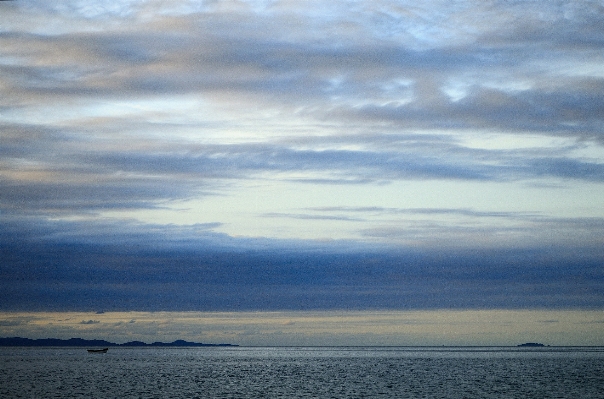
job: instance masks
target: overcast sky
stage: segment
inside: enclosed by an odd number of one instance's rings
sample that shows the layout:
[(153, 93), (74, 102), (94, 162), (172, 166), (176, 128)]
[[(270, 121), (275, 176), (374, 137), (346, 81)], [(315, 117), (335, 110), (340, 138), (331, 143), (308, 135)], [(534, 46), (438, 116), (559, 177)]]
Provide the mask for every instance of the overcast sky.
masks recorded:
[(0, 3), (0, 311), (337, 311), (463, 309), (603, 310), (604, 300), (604, 4), (600, 1), (407, 1), (403, 0), (295, 1), (19, 0)]

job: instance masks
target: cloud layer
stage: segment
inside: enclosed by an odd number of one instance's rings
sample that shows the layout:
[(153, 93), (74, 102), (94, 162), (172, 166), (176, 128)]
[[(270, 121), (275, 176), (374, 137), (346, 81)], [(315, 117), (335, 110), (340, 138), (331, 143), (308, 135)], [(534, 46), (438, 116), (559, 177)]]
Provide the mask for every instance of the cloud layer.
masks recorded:
[(389, 308), (601, 307), (604, 222), (604, 58), (604, 8), (599, 1), (426, 1), (251, 1), (22, 1), (0, 3), (0, 222), (4, 309), (78, 309), (153, 310)]

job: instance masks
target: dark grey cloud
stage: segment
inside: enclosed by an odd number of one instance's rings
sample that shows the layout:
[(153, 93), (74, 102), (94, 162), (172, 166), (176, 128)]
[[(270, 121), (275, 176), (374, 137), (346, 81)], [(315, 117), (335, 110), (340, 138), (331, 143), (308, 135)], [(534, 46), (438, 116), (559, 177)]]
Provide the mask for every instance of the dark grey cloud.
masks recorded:
[(433, 87), (430, 102), (426, 104), (411, 103), (402, 105), (395, 102), (380, 104), (372, 104), (351, 108), (341, 106), (330, 111), (330, 116), (342, 118), (352, 118), (359, 121), (385, 121), (410, 129), (492, 129), (519, 134), (534, 132), (552, 135), (585, 138), (602, 142), (601, 122), (604, 115), (602, 98), (597, 94), (604, 86), (604, 79), (586, 78), (582, 79), (568, 79), (567, 84), (556, 88), (535, 89), (527, 92), (511, 93), (491, 88), (471, 87), (464, 99), (451, 103), (444, 92), (438, 92)]
[[(161, 206), (161, 201), (186, 198), (192, 192), (181, 185), (175, 186), (161, 185), (157, 180), (133, 179), (128, 179), (109, 181), (104, 180), (100, 185), (94, 176), (90, 176), (92, 181), (86, 182), (63, 183), (59, 182), (53, 183), (29, 183), (0, 180), (3, 188), (0, 198), (6, 211), (31, 211), (58, 212), (64, 211), (75, 212), (82, 212), (115, 209), (153, 208)], [(165, 178), (164, 183), (168, 182), (170, 178)]]
[[(78, 240), (58, 236), (42, 239), (3, 240), (0, 292), (2, 310), (188, 310), (379, 309), (476, 308), (519, 308), (534, 307), (557, 308), (599, 308), (604, 300), (601, 250), (576, 248), (572, 251), (543, 249), (450, 251), (424, 250), (342, 252), (334, 248), (303, 250), (285, 246), (280, 249), (248, 250), (202, 245), (171, 246), (159, 238), (149, 240), (150, 232), (123, 243), (117, 231), (112, 243)], [(79, 228), (76, 224), (63, 227)]]
[[(449, 144), (441, 143), (434, 145), (430, 139), (423, 142), (419, 138), (408, 142), (398, 136), (380, 135), (359, 137), (350, 137), (348, 141), (336, 140), (338, 144), (362, 144), (367, 150), (319, 149), (302, 149), (277, 143), (256, 143), (225, 145), (190, 146), (184, 153), (177, 149), (167, 152), (124, 152), (87, 154), (82, 160), (95, 167), (114, 171), (143, 172), (151, 174), (193, 176), (200, 178), (246, 178), (263, 171), (285, 172), (290, 171), (327, 171), (346, 178), (368, 181), (383, 181), (405, 179), (447, 179), (504, 181), (546, 176), (581, 180), (602, 181), (604, 177), (599, 162), (574, 159), (564, 155), (564, 150), (559, 150), (560, 155), (549, 149), (531, 149), (520, 151), (472, 149), (453, 143)], [(306, 140), (307, 146), (315, 146), (314, 139)]]
[(600, 182), (604, 180), (604, 164), (576, 161), (578, 160), (559, 158), (561, 159), (548, 159), (543, 159), (532, 161), (532, 170), (535, 175), (543, 174), (544, 175), (566, 178), (588, 180)]
[(485, 33), (481, 36), (485, 42), (495, 46), (508, 45), (512, 43), (518, 43), (524, 45), (547, 45), (554, 48), (580, 48), (599, 48), (604, 42), (604, 35), (598, 24), (602, 19), (602, 3), (591, 1), (571, 3), (565, 2), (530, 1), (508, 1), (497, 4), (510, 13), (509, 23), (494, 31)]

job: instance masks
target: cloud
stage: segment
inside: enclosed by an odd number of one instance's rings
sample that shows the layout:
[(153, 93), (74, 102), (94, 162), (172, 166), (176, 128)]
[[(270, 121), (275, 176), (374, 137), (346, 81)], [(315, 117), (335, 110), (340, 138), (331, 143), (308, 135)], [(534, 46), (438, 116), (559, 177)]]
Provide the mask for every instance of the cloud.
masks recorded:
[[(233, 240), (231, 247), (225, 247), (220, 237), (209, 232), (195, 239), (178, 240), (176, 227), (172, 232), (163, 228), (159, 231), (143, 230), (137, 235), (117, 230), (102, 235), (104, 243), (86, 237), (75, 238), (39, 231), (46, 239), (27, 238), (26, 233), (3, 242), (1, 302), (4, 310), (38, 310), (51, 308), (57, 311), (102, 309), (108, 311), (135, 309), (150, 311), (169, 310), (268, 310), (341, 309), (532, 308), (595, 308), (601, 305), (601, 251), (592, 247), (550, 248), (455, 249), (379, 250), (368, 251), (360, 244), (344, 252), (341, 246), (315, 244), (314, 248), (300, 248), (286, 242), (269, 242), (263, 248), (245, 239)], [(76, 237), (81, 234), (76, 223), (63, 226)]]
[(565, 178), (581, 179), (597, 181), (604, 181), (604, 164), (598, 163), (584, 162), (568, 159), (543, 159), (533, 161), (533, 170), (536, 175), (541, 173), (553, 176)]
[(88, 325), (96, 324), (99, 324), (100, 322), (99, 320), (95, 320), (90, 319), (90, 320), (83, 320), (79, 323), (81, 324)]
[[(552, 151), (533, 149), (512, 151), (469, 148), (449, 140), (436, 141), (435, 136), (375, 135), (311, 139), (291, 136), (288, 141), (234, 144), (177, 144), (163, 143), (156, 148), (126, 149), (89, 149), (86, 140), (72, 137), (68, 132), (59, 133), (50, 129), (12, 125), (2, 139), (3, 168), (1, 200), (5, 209), (15, 212), (95, 212), (112, 209), (158, 208), (170, 200), (179, 200), (218, 194), (229, 181), (257, 179), (269, 172), (277, 179), (308, 183), (379, 184), (400, 180), (428, 179), (435, 180), (500, 181), (542, 178), (558, 178), (602, 182), (604, 172), (599, 162), (574, 158), (571, 153), (577, 146), (561, 149), (554, 158)], [(358, 148), (343, 150), (341, 146)], [(132, 146), (140, 145), (137, 139)]]
[[(2, 5), (0, 75), (0, 226), (2, 237), (3, 302), (7, 308), (174, 309), (386, 308), (449, 307), (601, 306), (600, 277), (595, 266), (601, 258), (603, 158), (604, 74), (601, 2), (515, 2), (307, 1), (171, 2), (126, 0), (113, 2), (75, 1), (20, 1)], [(300, 229), (315, 239), (272, 239)], [(326, 244), (331, 235), (329, 228), (347, 238)], [(270, 232), (249, 227), (269, 223)], [(456, 260), (441, 254), (453, 247)], [(517, 267), (516, 255), (527, 261), (525, 267)], [(181, 212), (180, 225), (169, 217)]]
[(464, 209), (444, 208), (389, 208), (372, 206), (370, 207), (324, 207), (308, 208), (312, 211), (323, 212), (363, 213), (403, 214), (434, 215), (447, 215), (445, 214), (477, 217), (515, 218), (528, 216), (527, 215), (515, 212), (490, 212), (478, 211), (468, 208)]
[[(503, 6), (512, 20), (492, 17), (504, 14), (470, 2), (462, 6), (442, 5), (442, 13), (433, 13), (420, 6), (382, 2), (378, 5), (335, 6), (331, 17), (306, 7), (277, 6), (255, 13), (252, 6), (236, 11), (225, 9), (178, 16), (179, 24), (160, 12), (166, 5), (149, 14), (143, 4), (129, 3), (116, 9), (130, 10), (125, 14), (151, 18), (151, 22), (136, 21), (137, 30), (109, 29), (101, 32), (72, 33), (58, 36), (25, 35), (6, 39), (10, 43), (19, 40), (20, 48), (38, 48), (48, 61), (14, 69), (15, 73), (29, 73), (20, 83), (29, 92), (51, 89), (56, 94), (91, 96), (123, 96), (193, 92), (211, 96), (221, 94), (251, 95), (253, 100), (301, 106), (318, 106), (332, 117), (357, 114), (359, 118), (386, 118), (410, 127), (487, 126), (513, 129), (566, 130), (561, 122), (569, 122), (567, 113), (557, 113), (572, 102), (572, 123), (598, 116), (597, 86), (601, 85), (601, 76), (567, 77), (546, 75), (547, 81), (531, 72), (532, 63), (542, 60), (544, 49), (534, 54), (534, 50), (549, 38), (552, 57), (563, 50), (562, 59), (574, 59), (577, 53), (595, 60), (594, 55), (568, 46), (558, 49), (563, 37), (596, 50), (600, 42), (594, 40), (597, 15), (578, 8), (570, 12), (552, 4), (520, 12), (515, 5)], [(465, 101), (451, 104), (442, 89), (452, 79), (470, 84)], [(512, 93), (485, 87), (494, 80), (529, 81), (535, 90)], [(297, 26), (315, 26), (322, 39), (310, 40)], [(538, 117), (541, 102), (549, 103), (554, 121)], [(77, 4), (71, 7), (61, 7), (62, 12), (77, 16), (83, 7)], [(487, 41), (492, 32), (498, 32), (497, 44)], [(481, 23), (481, 15), (488, 16), (493, 25)], [(509, 112), (519, 112), (523, 117), (509, 118)], [(533, 33), (543, 32), (542, 36), (526, 35), (529, 27)], [(303, 19), (297, 24), (290, 24), (293, 16)], [(105, 7), (87, 7), (105, 12)], [(555, 78), (559, 87), (550, 87)], [(553, 122), (564, 117), (558, 126)]]
[(12, 317), (3, 318), (0, 322), (0, 327), (6, 328), (7, 327), (16, 327), (25, 326), (39, 318), (32, 316), (10, 316)]
[(262, 216), (272, 218), (287, 218), (307, 220), (327, 220), (350, 221), (362, 221), (362, 219), (342, 216), (317, 215), (303, 214), (297, 214), (275, 213), (267, 213)]

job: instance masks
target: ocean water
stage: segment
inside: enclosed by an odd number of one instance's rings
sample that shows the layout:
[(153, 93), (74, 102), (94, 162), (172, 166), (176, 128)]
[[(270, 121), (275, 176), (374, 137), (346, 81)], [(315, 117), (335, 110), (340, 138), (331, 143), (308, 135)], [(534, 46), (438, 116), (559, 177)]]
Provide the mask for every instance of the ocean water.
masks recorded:
[(12, 348), (0, 348), (0, 398), (541, 398), (604, 398), (604, 348), (423, 348), (330, 347), (314, 348), (254, 348), (244, 347), (222, 348), (112, 348), (105, 354), (90, 354), (83, 348)]

